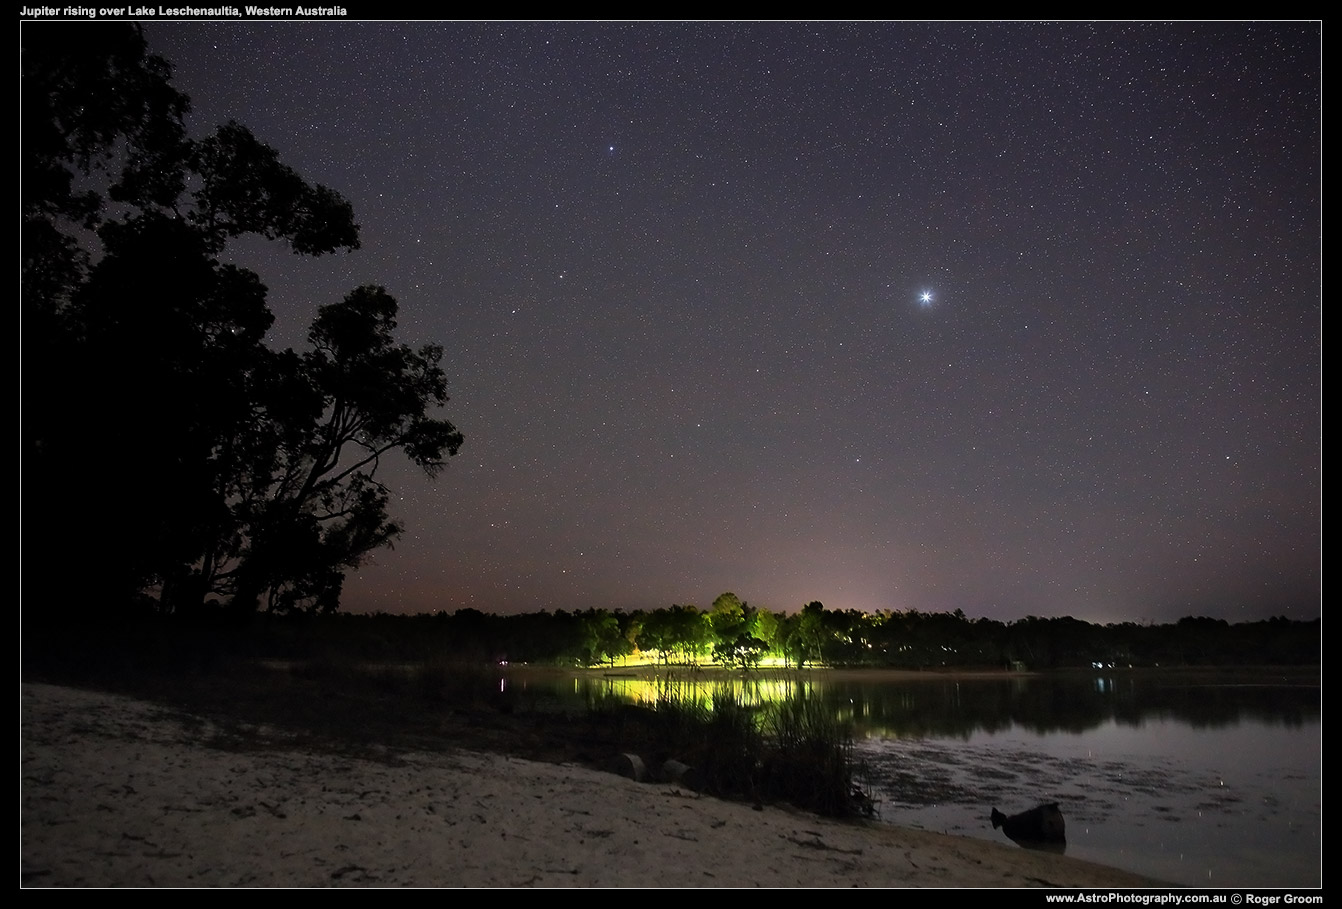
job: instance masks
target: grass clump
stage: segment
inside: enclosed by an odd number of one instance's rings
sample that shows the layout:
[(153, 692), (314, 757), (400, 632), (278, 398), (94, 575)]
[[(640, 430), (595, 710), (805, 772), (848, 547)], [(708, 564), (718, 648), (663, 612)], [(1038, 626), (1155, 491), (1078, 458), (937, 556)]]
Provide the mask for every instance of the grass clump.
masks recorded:
[(850, 727), (815, 695), (799, 692), (786, 699), (775, 703), (768, 716), (769, 743), (760, 766), (761, 784), (767, 794), (823, 815), (843, 816), (861, 813), (870, 814), (870, 800), (855, 782), (856, 764)]
[(801, 691), (781, 701), (753, 705), (723, 685), (713, 692), (708, 702), (675, 691), (665, 694), (649, 707), (610, 704), (592, 706), (598, 723), (612, 724), (614, 738), (626, 749), (648, 756), (657, 767), (670, 758), (692, 766), (699, 790), (716, 796), (757, 802), (785, 802), (823, 815), (840, 817), (866, 813), (870, 803), (854, 784), (856, 766), (851, 731), (817, 695)]

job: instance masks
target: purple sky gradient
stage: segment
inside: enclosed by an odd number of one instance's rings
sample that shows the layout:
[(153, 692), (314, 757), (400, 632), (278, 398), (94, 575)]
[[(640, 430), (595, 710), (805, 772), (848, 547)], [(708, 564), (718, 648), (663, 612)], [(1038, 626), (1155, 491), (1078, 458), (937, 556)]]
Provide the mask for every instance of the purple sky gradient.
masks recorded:
[(349, 197), (362, 226), (362, 251), (308, 261), (255, 241), (229, 250), (269, 285), (278, 345), (300, 345), (315, 310), (363, 283), (383, 284), (400, 301), (403, 340), (444, 343), (453, 399), (446, 414), (467, 437), (462, 452), (434, 482), (398, 462), (384, 472), (407, 533), (346, 583), (347, 611), (391, 611), (705, 607), (723, 590), (777, 611), (821, 599), (828, 608), (950, 610), (1003, 619), (1062, 614), (1097, 622), (1319, 615), (1321, 578), (1321, 28), (1318, 23), (1104, 24), (899, 23), (629, 24), (151, 22), (145, 35), (194, 102), (193, 133), (237, 118), (302, 174)]

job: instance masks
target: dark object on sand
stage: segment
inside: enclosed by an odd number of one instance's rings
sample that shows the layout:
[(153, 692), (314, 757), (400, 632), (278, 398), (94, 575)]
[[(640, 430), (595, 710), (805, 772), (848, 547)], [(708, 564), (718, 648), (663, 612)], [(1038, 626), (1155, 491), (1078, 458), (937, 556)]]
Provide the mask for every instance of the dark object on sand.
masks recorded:
[(611, 772), (615, 773), (638, 782), (644, 782), (648, 777), (647, 769), (640, 755), (629, 753), (622, 753), (615, 756), (608, 762), (607, 769)]
[(1012, 816), (1006, 816), (996, 809), (992, 810), (991, 819), (994, 830), (1001, 827), (1008, 838), (1027, 848), (1044, 849), (1060, 852), (1065, 848), (1065, 822), (1057, 803), (1048, 803)]

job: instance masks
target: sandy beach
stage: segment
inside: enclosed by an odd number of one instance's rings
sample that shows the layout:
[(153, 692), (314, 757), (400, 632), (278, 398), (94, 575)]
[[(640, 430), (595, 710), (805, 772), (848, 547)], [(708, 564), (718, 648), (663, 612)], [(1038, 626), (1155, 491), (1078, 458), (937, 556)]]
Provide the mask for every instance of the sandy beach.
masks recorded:
[(666, 784), (647, 784), (573, 765), (551, 764), (471, 751), (404, 752), (387, 749), (359, 755), (304, 749), (264, 730), (242, 742), (202, 718), (148, 702), (94, 691), (27, 683), (22, 686), (22, 885), (30, 887), (1126, 887), (1152, 885), (1145, 877), (1051, 854), (868, 822), (838, 822), (783, 808), (725, 802)]

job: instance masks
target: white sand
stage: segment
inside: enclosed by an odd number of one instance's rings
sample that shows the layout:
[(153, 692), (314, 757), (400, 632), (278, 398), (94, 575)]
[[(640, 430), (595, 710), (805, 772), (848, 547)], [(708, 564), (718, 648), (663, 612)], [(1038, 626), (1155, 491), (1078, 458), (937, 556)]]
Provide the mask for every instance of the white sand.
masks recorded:
[(1153, 883), (1137, 875), (1018, 847), (866, 823), (835, 822), (794, 811), (724, 802), (667, 785), (640, 784), (612, 774), (478, 753), (387, 753), (382, 760), (364, 760), (288, 747), (233, 749), (210, 723), (157, 705), (108, 694), (27, 683), (22, 686), (22, 873), (24, 886), (261, 887), (292, 886), (579, 887), (1131, 887)]

